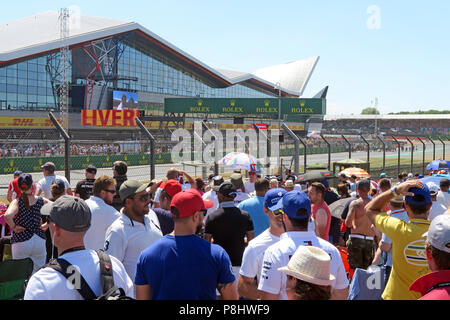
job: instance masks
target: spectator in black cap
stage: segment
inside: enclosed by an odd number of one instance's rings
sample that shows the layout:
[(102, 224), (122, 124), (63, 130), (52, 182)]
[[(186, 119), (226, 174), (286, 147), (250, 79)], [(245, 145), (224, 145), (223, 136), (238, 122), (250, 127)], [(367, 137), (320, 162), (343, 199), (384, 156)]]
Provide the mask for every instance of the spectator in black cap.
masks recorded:
[(31, 174), (21, 174), (18, 179), (18, 184), (22, 192), (20, 198), (14, 199), (8, 208), (5, 214), (5, 219), (12, 231), (11, 243), (12, 255), (13, 259), (17, 259), (32, 258), (34, 266), (33, 272), (35, 272), (46, 263), (46, 248), (45, 241), (46, 237), (44, 232), (41, 228), (42, 224), (40, 211), (43, 205), (50, 201), (42, 197), (33, 195), (32, 190), (33, 181)]
[(206, 217), (205, 228), (205, 239), (219, 245), (225, 249), (229, 256), (233, 267), (233, 275), (238, 279), (243, 254), (246, 244), (254, 238), (254, 228), (252, 219), (248, 213), (236, 207), (234, 201), (237, 194), (237, 187), (228, 181), (226, 181), (220, 185), (218, 190), (219, 208), (211, 213)]
[(116, 181), (116, 194), (114, 195), (113, 202), (112, 206), (118, 211), (120, 211), (123, 207), (123, 203), (121, 199), (119, 194), (120, 186), (121, 186), (123, 182), (127, 181), (127, 171), (128, 167), (126, 162), (122, 161), (115, 161), (113, 167), (113, 177)]
[(83, 200), (87, 200), (93, 193), (93, 185), (95, 180), (96, 172), (97, 174), (97, 169), (94, 165), (90, 165), (86, 167), (85, 171), (85, 175), (86, 179), (79, 181), (76, 186), (75, 192), (76, 196), (82, 198)]

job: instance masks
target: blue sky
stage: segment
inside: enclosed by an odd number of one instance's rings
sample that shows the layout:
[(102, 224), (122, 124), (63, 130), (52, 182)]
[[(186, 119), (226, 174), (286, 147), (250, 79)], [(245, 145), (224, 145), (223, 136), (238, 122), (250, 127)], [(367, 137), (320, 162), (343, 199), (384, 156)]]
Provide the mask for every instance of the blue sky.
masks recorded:
[(419, 1), (415, 0), (340, 0), (292, 1), (240, 0), (216, 1), (212, 0), (168, 1), (100, 1), (60, 1), (42, 0), (38, 1), (10, 1), (3, 3), (0, 13), (0, 23), (50, 10), (58, 10), (62, 7), (76, 5), (84, 15), (115, 18), (137, 22), (179, 48), (212, 67), (249, 72), (263, 67), (320, 55), (320, 59), (303, 96), (310, 97), (329, 84), (327, 114), (359, 114), (363, 108), (371, 106), (371, 102), (378, 98), (381, 113), (435, 109), (440, 110), (450, 110), (450, 43), (447, 38), (450, 33), (450, 1), (444, 0)]

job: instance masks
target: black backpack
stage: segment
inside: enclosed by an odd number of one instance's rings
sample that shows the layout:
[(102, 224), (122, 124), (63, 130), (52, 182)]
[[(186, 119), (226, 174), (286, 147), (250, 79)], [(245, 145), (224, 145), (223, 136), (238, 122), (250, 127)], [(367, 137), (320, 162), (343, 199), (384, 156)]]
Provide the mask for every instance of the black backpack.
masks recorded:
[[(102, 295), (98, 296), (94, 293), (87, 283), (83, 276), (79, 273), (80, 281), (80, 288), (76, 288), (82, 297), (86, 300), (134, 300), (130, 297), (126, 296), (124, 290), (114, 285), (113, 273), (111, 260), (108, 254), (100, 250), (95, 250), (99, 258), (100, 266), (100, 277), (102, 289)], [(54, 259), (45, 266), (43, 267), (49, 267), (59, 272), (69, 280), (73, 275), (73, 273), (67, 273), (67, 269), (72, 266), (70, 263), (63, 259)]]

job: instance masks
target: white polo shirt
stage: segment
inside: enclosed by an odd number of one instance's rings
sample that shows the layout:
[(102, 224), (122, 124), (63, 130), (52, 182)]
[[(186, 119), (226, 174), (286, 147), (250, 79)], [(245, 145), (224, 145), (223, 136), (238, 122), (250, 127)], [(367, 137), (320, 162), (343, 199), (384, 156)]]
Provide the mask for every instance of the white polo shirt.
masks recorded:
[(44, 193), (44, 197), (48, 199), (52, 199), (51, 191), (51, 187), (57, 179), (58, 180), (62, 180), (64, 183), (66, 189), (71, 188), (69, 183), (67, 179), (63, 176), (57, 175), (52, 175), (50, 176), (46, 176), (38, 181), (37, 185), (36, 186)]
[(205, 222), (206, 220), (206, 216), (210, 213), (218, 209), (219, 208), (219, 204), (217, 192), (213, 190), (211, 190), (203, 194), (202, 199), (205, 200), (209, 200), (213, 202), (213, 207), (207, 209), (207, 212), (205, 216)]
[(255, 185), (254, 181), (253, 183), (248, 180), (244, 184), (245, 193), (249, 194), (255, 192)]
[(447, 210), (447, 208), (439, 202), (437, 201), (432, 201), (432, 206), (429, 212), (428, 219), (430, 221), (431, 221), (438, 216), (445, 213)]
[[(72, 284), (62, 274), (51, 268), (47, 267), (40, 270), (32, 276), (28, 283), (25, 293), (24, 300), (84, 300)], [(102, 293), (100, 278), (100, 268), (98, 255), (95, 251), (89, 250), (70, 252), (59, 257), (67, 261), (71, 264), (77, 267), (79, 271), (93, 292), (99, 297)], [(133, 282), (126, 272), (123, 264), (114, 257), (110, 256), (113, 272), (114, 284), (118, 287), (124, 289), (126, 295), (133, 298), (135, 297), (133, 286)]]
[(349, 284), (341, 256), (337, 248), (328, 242), (316, 236), (314, 232), (309, 231), (305, 232), (295, 231), (297, 232), (287, 232), (281, 235), (280, 240), (271, 246), (266, 250), (264, 255), (260, 281), (257, 289), (273, 294), (278, 294), (279, 300), (287, 300), (286, 287), (287, 276), (278, 270), (278, 268), (286, 266), (298, 247), (303, 245), (319, 247), (329, 254), (331, 258), (330, 269), (330, 273), (334, 275), (335, 279), (331, 285), (332, 289), (337, 289), (339, 290), (347, 288)]
[(130, 219), (129, 217), (124, 214), (122, 208), (120, 218), (115, 221), (106, 232), (104, 247), (104, 251), (109, 254), (114, 256), (122, 262), (130, 278), (134, 281), (136, 270), (137, 262), (142, 251), (158, 240), (163, 237), (161, 230), (157, 227), (155, 222), (151, 220), (148, 214), (144, 216), (144, 224)]
[(104, 245), (106, 232), (113, 222), (120, 217), (120, 213), (112, 206), (105, 203), (103, 199), (95, 196), (91, 196), (88, 200), (84, 200), (91, 210), (91, 226), (86, 233), (84, 239), (85, 247), (88, 249), (95, 250), (102, 249)]
[(448, 209), (449, 207), (450, 209), (450, 192), (445, 192), (439, 191), (437, 195), (437, 201), (439, 202)]
[(268, 231), (268, 229), (250, 241), (244, 251), (240, 271), (240, 275), (251, 278), (257, 277), (258, 282), (259, 282), (264, 254), (267, 248), (273, 244), (279, 241), (280, 237), (275, 236)]

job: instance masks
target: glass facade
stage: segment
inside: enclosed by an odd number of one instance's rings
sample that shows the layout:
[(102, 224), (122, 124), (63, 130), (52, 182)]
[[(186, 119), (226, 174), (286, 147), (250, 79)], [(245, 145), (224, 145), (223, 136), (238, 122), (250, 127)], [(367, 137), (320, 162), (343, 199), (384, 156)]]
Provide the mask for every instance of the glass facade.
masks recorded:
[[(261, 98), (274, 96), (263, 91), (259, 91), (239, 84), (224, 88), (214, 88), (206, 84), (196, 75), (176, 65), (163, 56), (159, 55), (144, 45), (142, 41), (138, 41), (138, 36), (134, 34), (123, 42), (123, 53), (118, 61), (116, 68), (119, 80), (108, 83), (109, 89), (147, 93), (154, 93), (173, 96), (223, 98)], [(35, 58), (4, 67), (0, 67), (0, 110), (7, 110), (50, 111), (56, 109), (55, 99), (53, 95), (52, 83), (59, 83), (59, 58), (57, 53)], [(144, 100), (145, 95), (141, 95), (139, 101), (140, 108), (148, 111), (152, 114), (163, 114), (163, 108), (162, 104)], [(79, 68), (79, 62), (70, 62), (69, 78), (73, 84), (83, 84), (87, 81), (78, 74), (72, 78), (72, 68)], [(97, 83), (101, 83), (101, 79), (96, 78)]]

